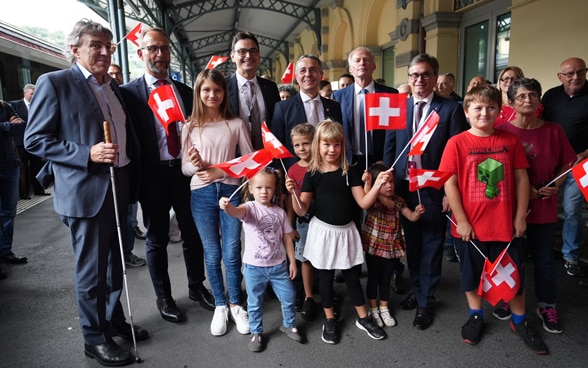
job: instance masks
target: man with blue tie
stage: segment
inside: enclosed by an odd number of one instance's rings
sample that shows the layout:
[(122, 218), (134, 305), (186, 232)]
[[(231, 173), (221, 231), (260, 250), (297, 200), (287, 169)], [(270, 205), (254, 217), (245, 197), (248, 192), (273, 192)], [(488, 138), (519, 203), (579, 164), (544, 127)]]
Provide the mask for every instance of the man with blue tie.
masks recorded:
[[(394, 170), (398, 194), (405, 199), (410, 209), (421, 203), (425, 206), (426, 212), (419, 221), (414, 223), (401, 218), (407, 245), (406, 254), (412, 289), (412, 293), (400, 303), (403, 309), (417, 309), (413, 325), (423, 331), (433, 323), (433, 308), (435, 301), (435, 295), (441, 276), (443, 249), (447, 220), (444, 213), (449, 210), (448, 203), (443, 191), (432, 188), (420, 188), (420, 194), (408, 191), (408, 167), (437, 170), (446, 144), (450, 137), (469, 129), (462, 106), (456, 102), (436, 95), (434, 91), (438, 75), (439, 65), (436, 58), (427, 54), (419, 54), (412, 59), (408, 67), (408, 82), (414, 95), (408, 101), (406, 130), (386, 131), (384, 154), (384, 163), (389, 166), (397, 160)], [(404, 149), (419, 127), (434, 110), (439, 116), (439, 122), (422, 156), (407, 157), (408, 149)]]

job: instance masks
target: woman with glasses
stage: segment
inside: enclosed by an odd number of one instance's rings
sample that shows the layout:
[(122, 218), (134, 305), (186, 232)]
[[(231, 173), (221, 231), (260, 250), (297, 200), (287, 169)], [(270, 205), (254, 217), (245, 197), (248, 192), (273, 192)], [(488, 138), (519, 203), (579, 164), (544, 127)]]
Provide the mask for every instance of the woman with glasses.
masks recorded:
[(501, 124), (509, 122), (515, 119), (516, 114), (514, 109), (509, 102), (507, 94), (509, 87), (514, 80), (525, 77), (524, 76), (522, 69), (516, 66), (509, 66), (504, 69), (500, 73), (498, 78), (497, 85), (498, 90), (502, 92), (502, 107), (497, 120), (494, 126), (498, 126)]
[[(568, 169), (570, 164), (575, 161), (576, 156), (560, 124), (545, 121), (537, 117), (542, 90), (539, 82), (535, 79), (521, 78), (511, 82), (507, 92), (508, 102), (514, 109), (517, 118), (496, 128), (516, 134), (525, 150), (529, 164), (528, 173), (531, 189), (526, 231), (528, 248), (531, 253), (534, 266), (535, 291), (538, 305), (537, 315), (543, 322), (543, 327), (547, 332), (559, 334), (563, 332), (556, 308), (556, 279), (553, 253), (557, 220), (558, 188), (566, 180), (565, 175), (551, 184), (553, 180)], [(504, 320), (509, 319), (511, 315), (508, 304), (502, 304), (492, 314), (497, 318)]]

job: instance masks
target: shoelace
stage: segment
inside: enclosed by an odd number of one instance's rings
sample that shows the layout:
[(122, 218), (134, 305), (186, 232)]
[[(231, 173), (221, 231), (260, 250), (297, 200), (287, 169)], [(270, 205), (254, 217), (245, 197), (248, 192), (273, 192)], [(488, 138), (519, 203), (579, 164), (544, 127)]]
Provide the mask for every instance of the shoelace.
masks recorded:
[(510, 307), (508, 303), (503, 303), (500, 308), (501, 309), (507, 312), (510, 312)]
[(552, 323), (557, 323), (558, 321), (558, 317), (557, 312), (555, 308), (543, 308), (545, 309), (541, 310), (541, 313), (546, 315), (548, 321)]

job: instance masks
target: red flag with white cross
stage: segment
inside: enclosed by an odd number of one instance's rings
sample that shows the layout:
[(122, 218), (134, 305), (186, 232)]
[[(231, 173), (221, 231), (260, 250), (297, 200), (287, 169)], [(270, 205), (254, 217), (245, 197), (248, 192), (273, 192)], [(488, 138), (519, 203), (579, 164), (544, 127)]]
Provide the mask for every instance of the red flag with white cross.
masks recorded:
[(127, 39), (138, 47), (141, 45), (139, 45), (139, 41), (142, 31), (142, 23), (138, 23), (123, 39), (125, 38)]
[(206, 69), (210, 69), (214, 68), (223, 63), (227, 61), (230, 58), (227, 56), (219, 56), (213, 55), (215, 56), (212, 56), (206, 67)]
[(572, 174), (576, 181), (579, 188), (587, 201), (588, 201), (588, 157), (579, 163), (573, 166), (572, 170)]
[(508, 246), (499, 255), (493, 264), (486, 257), (477, 294), (494, 306), (495, 306), (502, 300), (507, 303), (515, 297), (520, 287), (520, 277), (518, 268), (508, 253), (507, 254)]
[(365, 113), (366, 131), (377, 130), (399, 130), (406, 129), (407, 94), (377, 93), (365, 94)]
[(419, 155), (423, 154), (439, 122), (440, 118), (436, 111), (432, 111), (426, 119), (420, 126), (409, 143), (413, 146), (412, 147), (407, 156)]
[(271, 163), (273, 159), (273, 155), (265, 149), (261, 149), (244, 156), (236, 158), (227, 162), (209, 166), (219, 168), (225, 172), (230, 176), (234, 178), (240, 178), (244, 176), (249, 179)]
[(282, 83), (289, 84), (293, 83), (294, 77), (294, 65), (293, 63), (289, 63), (282, 77), (281, 78)]
[(180, 122), (184, 122), (185, 120), (184, 116), (176, 97), (172, 85), (169, 84), (158, 87), (152, 91), (149, 97), (148, 104), (160, 122), (168, 133), (168, 128), (169, 124), (179, 121)]
[(264, 149), (268, 151), (272, 154), (274, 158), (289, 158), (294, 157), (288, 150), (275, 136), (268, 128), (265, 122), (262, 122), (261, 129), (262, 133), (262, 137)]
[(452, 175), (452, 173), (434, 170), (419, 169), (412, 167), (409, 172), (409, 190), (413, 192), (420, 189), (424, 187), (432, 187), (436, 189), (440, 189), (444, 184)]

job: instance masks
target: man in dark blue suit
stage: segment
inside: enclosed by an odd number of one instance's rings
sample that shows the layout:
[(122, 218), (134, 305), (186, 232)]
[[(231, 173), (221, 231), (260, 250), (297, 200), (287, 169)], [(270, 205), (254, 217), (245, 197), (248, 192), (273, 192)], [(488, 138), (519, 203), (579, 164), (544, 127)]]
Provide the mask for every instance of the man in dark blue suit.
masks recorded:
[[(293, 127), (301, 123), (309, 122), (316, 126), (321, 120), (330, 119), (336, 122), (342, 122), (341, 106), (338, 102), (324, 98), (319, 93), (319, 85), (323, 75), (322, 63), (318, 57), (310, 54), (307, 54), (300, 57), (296, 63), (295, 68), (296, 78), (300, 87), (299, 93), (292, 97), (276, 104), (270, 128), (272, 132), (286, 147), (293, 155), (294, 151), (290, 137), (290, 133)], [(294, 158), (282, 159), (287, 169), (297, 160)]]
[[(439, 67), (437, 59), (426, 54), (420, 54), (413, 58), (408, 67), (408, 82), (412, 89), (413, 95), (408, 101), (407, 122), (406, 130), (386, 131), (384, 155), (384, 163), (390, 167), (397, 159), (394, 169), (397, 190), (400, 196), (404, 198), (411, 209), (420, 203), (417, 192), (409, 192), (407, 166), (437, 170), (439, 165), (444, 148), (449, 138), (467, 129), (468, 125), (461, 105), (453, 101), (436, 95), (433, 90), (436, 84)], [(447, 220), (444, 213), (449, 210), (443, 191), (424, 187), (420, 192), (420, 200), (426, 208), (426, 212), (417, 223), (413, 223), (402, 218), (407, 247), (406, 254), (412, 287), (412, 293), (400, 304), (403, 309), (417, 309), (413, 325), (424, 330), (433, 323), (433, 306), (435, 302), (435, 295), (441, 276), (443, 249)], [(419, 126), (433, 110), (440, 116), (438, 125), (427, 146), (423, 155), (407, 157), (405, 147)], [(415, 116), (421, 108), (421, 119), (417, 122)]]
[[(263, 149), (263, 144), (261, 132), (261, 123), (265, 121), (268, 127), (270, 126), (275, 104), (280, 101), (280, 97), (277, 85), (272, 81), (256, 76), (260, 63), (260, 55), (259, 44), (255, 36), (249, 32), (240, 32), (235, 35), (232, 43), (231, 58), (237, 67), (236, 72), (227, 79), (230, 109), (233, 114), (248, 122), (251, 132), (251, 140), (254, 150)], [(247, 96), (248, 85), (252, 84), (253, 91), (250, 100)]]
[[(25, 147), (29, 152), (48, 160), (37, 177), (44, 187), (54, 182), (54, 208), (70, 231), (75, 262), (75, 287), (81, 328), (85, 341), (85, 354), (108, 366), (124, 365), (132, 362), (134, 358), (128, 350), (117, 345), (111, 337), (118, 336), (133, 340), (131, 326), (127, 323), (119, 300), (123, 286), (123, 278), (120, 245), (118, 237), (110, 169), (112, 164), (116, 176), (117, 206), (122, 219), (126, 218), (129, 201), (136, 200), (139, 153), (138, 143), (118, 86), (107, 74), (113, 50), (112, 32), (100, 24), (85, 19), (77, 22), (67, 39), (68, 47), (66, 55), (74, 65), (70, 69), (43, 74), (38, 80), (35, 97), (32, 101), (24, 139)], [(104, 143), (105, 137), (103, 125), (107, 120), (114, 143)], [(140, 340), (148, 337), (148, 332), (135, 325), (135, 337)]]
[(203, 285), (205, 278), (202, 243), (192, 217), (190, 202), (190, 178), (183, 175), (181, 171), (181, 153), (179, 147), (180, 127), (175, 123), (169, 126), (169, 135), (154, 115), (148, 104), (149, 95), (158, 86), (168, 84), (173, 86), (185, 117), (191, 113), (193, 104), (193, 90), (185, 84), (171, 80), (168, 73), (171, 57), (170, 40), (164, 30), (156, 27), (142, 32), (138, 54), (145, 64), (146, 72), (143, 76), (120, 87), (124, 100), (128, 107), (140, 144), (142, 156), (141, 184), (139, 196), (145, 225), (147, 229), (146, 244), (146, 253), (147, 263), (157, 299), (156, 303), (163, 319), (172, 322), (182, 322), (185, 318), (172, 297), (171, 283), (168, 271), (168, 261), (167, 246), (169, 242), (170, 219), (169, 214), (172, 206), (176, 214), (183, 241), (183, 254), (188, 278), (189, 298), (199, 302), (202, 307), (208, 310), (215, 310), (214, 298)]
[(346, 139), (346, 154), (349, 162), (358, 165), (358, 169), (362, 172), (366, 169), (366, 154), (368, 159), (368, 165), (382, 160), (383, 154), (385, 134), (385, 130), (375, 130), (368, 133), (368, 143), (367, 152), (362, 152), (361, 146), (365, 144), (365, 131), (360, 127), (363, 123), (364, 105), (364, 93), (399, 93), (396, 89), (376, 83), (373, 79), (373, 73), (376, 68), (373, 54), (369, 48), (361, 46), (351, 51), (348, 57), (349, 70), (355, 78), (353, 83), (333, 93), (333, 98), (341, 104), (343, 118), (342, 122)]

